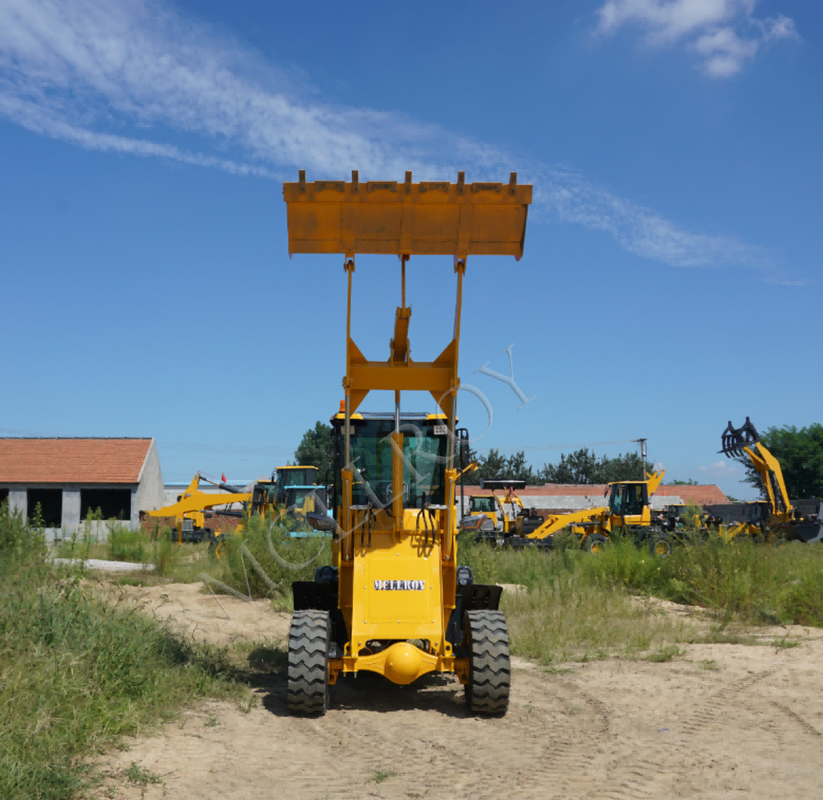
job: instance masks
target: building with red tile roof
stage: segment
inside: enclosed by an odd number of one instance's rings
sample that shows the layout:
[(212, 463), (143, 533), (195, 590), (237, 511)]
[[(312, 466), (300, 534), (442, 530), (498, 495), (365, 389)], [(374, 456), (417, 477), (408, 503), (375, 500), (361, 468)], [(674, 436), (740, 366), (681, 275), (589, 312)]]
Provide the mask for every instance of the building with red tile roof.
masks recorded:
[(71, 533), (76, 531), (89, 512), (99, 508), (104, 518), (116, 517), (133, 527), (139, 524), (139, 512), (160, 507), (163, 502), (163, 482), (155, 441), (151, 438), (0, 438), (0, 501), (7, 499), (11, 507), (31, 519), (37, 505), (47, 527)]

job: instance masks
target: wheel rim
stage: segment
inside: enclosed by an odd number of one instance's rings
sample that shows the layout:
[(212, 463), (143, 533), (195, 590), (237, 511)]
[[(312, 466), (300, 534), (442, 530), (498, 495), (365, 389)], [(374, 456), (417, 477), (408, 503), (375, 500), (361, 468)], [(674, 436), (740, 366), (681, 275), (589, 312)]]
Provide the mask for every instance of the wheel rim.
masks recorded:
[(659, 541), (655, 543), (654, 550), (655, 554), (659, 556), (664, 556), (668, 555), (670, 551), (670, 547), (668, 542), (663, 541)]
[(590, 552), (594, 554), (598, 554), (602, 552), (604, 548), (602, 542), (598, 541), (593, 541), (590, 546)]

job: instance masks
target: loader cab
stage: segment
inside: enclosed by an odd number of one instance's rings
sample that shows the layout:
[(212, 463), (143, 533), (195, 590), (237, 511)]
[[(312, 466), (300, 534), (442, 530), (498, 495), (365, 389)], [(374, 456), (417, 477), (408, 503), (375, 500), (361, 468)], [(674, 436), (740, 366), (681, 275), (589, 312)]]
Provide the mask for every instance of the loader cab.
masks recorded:
[(498, 507), (496, 498), (492, 495), (486, 496), (479, 496), (475, 495), (470, 497), (469, 509), (472, 514), (484, 513), (485, 514), (492, 514), (496, 516)]
[(482, 496), (478, 495), (474, 495), (469, 498), (469, 508), (467, 516), (474, 516), (481, 515), (486, 517), (482, 527), (482, 531), (494, 531), (503, 526), (500, 520), (501, 515), (497, 498), (493, 495)]
[(291, 487), (308, 487), (317, 486), (319, 473), (319, 469), (315, 466), (295, 465), (276, 467), (276, 496), (277, 504), (280, 505), (287, 503), (287, 490)]
[[(445, 504), (445, 472), (447, 457), (448, 431), (446, 420), (442, 415), (402, 412), (400, 416), (400, 431), (403, 435), (403, 506), (410, 508)], [(351, 467), (355, 473), (351, 500), (354, 506), (382, 508), (390, 504), (392, 499), (392, 444), (391, 435), (395, 430), (395, 415), (391, 413), (374, 413), (364, 412), (351, 415)], [(339, 413), (332, 418), (334, 449), (334, 509), (338, 508), (342, 501), (341, 471), (344, 467), (345, 414)]]
[(295, 518), (303, 519), (308, 512), (326, 512), (326, 488), (321, 486), (291, 486), (285, 488), (285, 504), (289, 515)]
[(611, 516), (621, 519), (615, 524), (637, 524), (644, 521), (648, 522), (650, 518), (647, 482), (631, 481), (629, 482), (617, 482), (610, 484), (609, 507)]

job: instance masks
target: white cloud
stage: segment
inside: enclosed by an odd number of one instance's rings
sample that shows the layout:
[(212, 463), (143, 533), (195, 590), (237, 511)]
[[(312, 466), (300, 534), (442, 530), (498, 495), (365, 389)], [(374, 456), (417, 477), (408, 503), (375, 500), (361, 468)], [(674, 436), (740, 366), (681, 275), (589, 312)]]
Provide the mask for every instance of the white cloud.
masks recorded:
[(556, 168), (543, 171), (541, 180), (537, 182), (536, 193), (538, 202), (562, 221), (576, 223), (609, 233), (627, 250), (643, 257), (662, 261), (680, 267), (720, 267), (730, 263), (767, 271), (772, 269), (772, 260), (764, 251), (729, 237), (715, 236), (690, 232), (676, 225), (655, 212), (590, 183), (572, 171)]
[(607, 0), (598, 11), (597, 33), (604, 36), (613, 35), (623, 26), (634, 25), (645, 31), (647, 43), (654, 46), (662, 46), (684, 41), (690, 51), (698, 54), (701, 69), (709, 76), (723, 78), (739, 73), (745, 64), (756, 56), (762, 47), (780, 39), (799, 39), (793, 20), (783, 15), (763, 20), (756, 18), (754, 12), (757, 0)]
[(697, 469), (711, 477), (718, 479), (729, 478), (737, 478), (742, 477), (744, 470), (742, 466), (734, 460), (720, 460), (707, 465), (698, 466)]
[[(760, 271), (767, 280), (787, 282), (773, 267), (772, 255), (732, 238), (689, 232), (659, 214), (601, 188), (571, 170), (513, 157), (493, 146), (398, 113), (342, 106), (325, 100), (298, 71), (278, 68), (223, 32), (181, 17), (155, 0), (39, 0), (1, 0), (0, 5), (0, 114), (33, 132), (95, 150), (165, 158), (243, 175), (277, 178), (294, 175), (298, 166), (321, 178), (345, 177), (352, 168), (360, 169), (361, 179), (398, 175), (411, 168), (417, 179), (453, 178), (458, 168), (468, 170), (469, 180), (502, 179), (514, 167), (522, 180), (535, 183), (533, 214), (609, 233), (624, 249), (649, 259), (681, 267), (742, 266)], [(619, 27), (634, 14), (663, 5), (648, 0), (612, 1), (604, 6), (605, 24)], [(684, 8), (660, 30), (668, 36), (698, 29), (698, 20), (685, 6), (728, 7), (728, 3), (673, 3)], [(731, 58), (732, 43), (715, 39), (701, 43), (706, 58)], [(763, 33), (778, 38), (793, 27), (785, 18)]]

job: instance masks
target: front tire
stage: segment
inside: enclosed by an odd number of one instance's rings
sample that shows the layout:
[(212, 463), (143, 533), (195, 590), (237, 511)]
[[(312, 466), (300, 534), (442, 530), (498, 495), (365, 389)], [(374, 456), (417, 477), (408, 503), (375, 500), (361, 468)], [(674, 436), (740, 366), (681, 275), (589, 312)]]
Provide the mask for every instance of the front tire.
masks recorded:
[(665, 558), (671, 555), (672, 549), (671, 541), (667, 536), (658, 534), (651, 537), (649, 543), (649, 551), (652, 556), (656, 557)]
[(329, 706), (328, 659), (331, 635), (331, 623), (329, 611), (304, 610), (293, 613), (289, 637), (287, 704), (289, 713), (300, 716), (317, 716), (324, 715)]
[(230, 541), (233, 535), (224, 533), (212, 538), (210, 543), (208, 552), (210, 558), (224, 563), (228, 561), (230, 548)]
[(510, 688), (510, 667), (509, 642), (505, 617), (500, 610), (473, 610), (465, 613), (464, 635), (470, 661), (469, 679), (465, 687), (466, 708), (469, 713), (487, 716), (503, 716), (508, 709)]
[(590, 534), (585, 537), (583, 544), (583, 549), (592, 554), (599, 554), (604, 551), (608, 540), (603, 534)]

